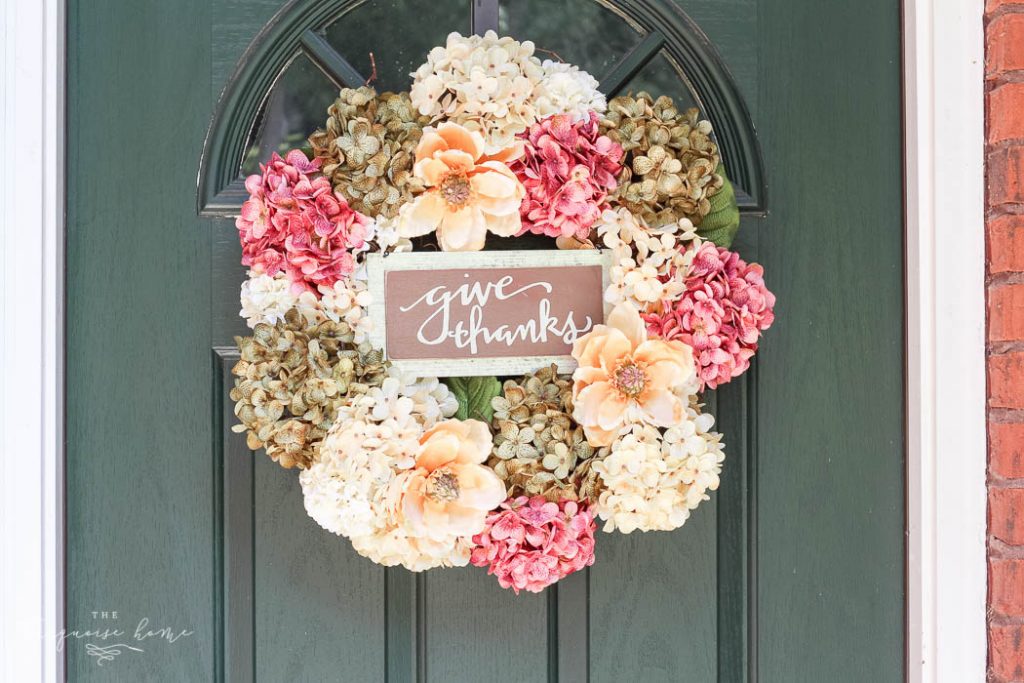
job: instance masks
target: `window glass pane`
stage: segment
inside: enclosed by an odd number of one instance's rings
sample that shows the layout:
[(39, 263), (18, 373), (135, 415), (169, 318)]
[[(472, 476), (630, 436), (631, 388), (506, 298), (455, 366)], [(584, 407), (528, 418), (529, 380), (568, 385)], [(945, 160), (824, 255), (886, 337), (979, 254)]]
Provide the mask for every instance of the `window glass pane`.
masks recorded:
[(684, 110), (691, 107), (698, 107), (697, 100), (683, 77), (662, 50), (622, 88), (618, 94), (635, 94), (640, 91), (646, 91), (656, 98), (663, 95), (671, 97), (679, 110)]
[(600, 81), (627, 52), (644, 37), (622, 18), (596, 0), (501, 0), (499, 18), (499, 34), (511, 36), (519, 40), (532, 40), (538, 48), (537, 55), (542, 60), (548, 58), (569, 62), (588, 72)]
[(327, 42), (365, 77), (369, 78), (373, 70), (370, 57), (372, 51), (376, 65), (376, 79), (370, 84), (379, 91), (408, 91), (411, 86), (411, 73), (426, 60), (428, 52), (435, 46), (444, 45), (448, 34), (456, 30), (466, 36), (470, 31), (470, 0), (370, 0), (347, 13), (327, 28), (325, 34)]
[(259, 172), (259, 164), (266, 161), (274, 151), (282, 153), (292, 148), (308, 149), (307, 136), (324, 124), (327, 108), (337, 96), (337, 89), (325, 75), (303, 55), (299, 55), (290, 64), (277, 81), (263, 104), (243, 160), (242, 171), (244, 175)]

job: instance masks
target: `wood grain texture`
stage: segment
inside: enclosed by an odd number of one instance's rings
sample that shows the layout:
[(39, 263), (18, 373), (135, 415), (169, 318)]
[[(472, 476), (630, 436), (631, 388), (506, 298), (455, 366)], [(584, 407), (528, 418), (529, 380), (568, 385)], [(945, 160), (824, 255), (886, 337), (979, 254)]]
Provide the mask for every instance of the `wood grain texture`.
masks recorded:
[(548, 600), (546, 595), (523, 592), (517, 596), (510, 590), (502, 589), (493, 576), (488, 576), (485, 570), (473, 566), (432, 572), (426, 576), (426, 680), (433, 682), (541, 683), (547, 679), (548, 663)]
[(296, 471), (285, 470), (260, 453), (256, 454), (255, 522), (256, 680), (320, 683), (330, 681), (359, 683), (385, 680), (385, 569), (356, 554), (347, 540), (323, 530), (306, 514)]
[(778, 296), (777, 319), (758, 354), (757, 438), (759, 605), (759, 674), (764, 681), (902, 681), (904, 528), (903, 304), (899, 5), (881, 0), (807, 3), (792, 1), (759, 2), (760, 131), (772, 186), (771, 212), (759, 244), (768, 284)]
[(213, 673), (212, 451), (212, 369), (209, 333), (209, 234), (194, 214), (196, 161), (210, 114), (209, 2), (201, 0), (153, 4), (71, 0), (68, 4), (67, 176), (67, 621), (69, 628), (95, 628), (92, 611), (119, 610), (118, 627), (133, 630), (140, 619), (195, 631), (173, 645), (146, 644), (144, 653), (126, 652), (112, 665), (97, 666), (79, 642), (68, 650), (68, 678), (72, 681), (208, 681)]
[(717, 632), (716, 512), (712, 504), (705, 503), (695, 511), (684, 527), (671, 533), (598, 534), (595, 564), (590, 570), (590, 681), (611, 683), (624, 680), (673, 682), (683, 680), (694, 683), (715, 681), (717, 675), (716, 636)]

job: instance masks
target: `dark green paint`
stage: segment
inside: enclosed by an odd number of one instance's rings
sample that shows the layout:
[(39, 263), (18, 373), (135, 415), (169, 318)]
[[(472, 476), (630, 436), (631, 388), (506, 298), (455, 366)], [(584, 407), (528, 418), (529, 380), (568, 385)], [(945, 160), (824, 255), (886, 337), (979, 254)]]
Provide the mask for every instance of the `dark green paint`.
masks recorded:
[[(328, 26), (343, 2), (318, 2), (305, 19), (279, 15), (280, 0), (204, 0), (135, 4), (68, 0), (68, 621), (71, 628), (94, 628), (91, 611), (116, 610), (129, 632), (140, 618), (196, 632), (172, 646), (152, 645), (98, 668), (79, 644), (69, 647), (71, 681), (327, 681), (579, 681), (891, 681), (902, 679), (903, 513), (902, 258), (898, 7), (879, 0), (808, 4), (793, 0), (687, 0), (681, 4), (703, 35), (665, 2), (608, 3), (668, 39), (667, 54), (695, 74), (696, 99), (715, 115), (731, 177), (771, 179), (768, 216), (746, 214), (734, 247), (748, 259), (760, 261), (780, 303), (754, 370), (708, 399), (726, 439), (728, 456), (721, 488), (677, 533), (599, 537), (597, 565), (544, 595), (512, 597), (481, 570), (463, 569), (419, 575), (375, 567), (306, 517), (296, 479), (221, 429), (231, 418), (225, 385), (230, 359), (223, 351), (245, 327), (238, 317), (239, 249), (231, 220), (196, 218), (195, 169), (219, 93), (259, 30), (280, 37), (242, 61), (249, 90), (224, 94), (236, 114), (205, 148), (220, 171), (200, 177), (200, 193), (231, 186), (258, 105), (308, 27), (327, 27), (327, 40), (362, 73), (368, 46), (393, 50), (382, 77), (396, 79), (425, 44), (470, 26), (469, 1), (440, 0), (417, 12), (415, 39), (406, 25), (381, 26), (377, 16), (405, 17), (403, 0), (373, 0), (345, 16), (350, 25)], [(640, 43), (583, 0), (503, 0), (498, 22), (596, 70), (600, 56), (586, 41), (595, 29), (613, 34), (619, 58)], [(679, 43), (716, 47), (733, 80), (679, 47)], [(641, 82), (661, 80), (662, 61), (634, 74)], [(519, 1), (545, 20), (521, 23), (513, 13)], [(758, 144), (722, 132), (754, 129)]]

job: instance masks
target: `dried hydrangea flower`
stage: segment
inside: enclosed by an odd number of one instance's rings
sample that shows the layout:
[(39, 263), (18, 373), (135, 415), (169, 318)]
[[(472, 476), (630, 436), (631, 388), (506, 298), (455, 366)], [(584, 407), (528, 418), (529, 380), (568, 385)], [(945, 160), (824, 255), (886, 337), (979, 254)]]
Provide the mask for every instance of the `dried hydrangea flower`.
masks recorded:
[(352, 329), (354, 343), (359, 344), (366, 342), (372, 329), (372, 322), (367, 312), (371, 299), (366, 282), (358, 279), (340, 279), (331, 286), (319, 285), (317, 294), (307, 290), (296, 293), (289, 278), (283, 272), (273, 276), (251, 273), (249, 277), (241, 286), (240, 298), (242, 307), (240, 313), (251, 329), (260, 323), (273, 325), (282, 320), (289, 309), (296, 309), (309, 324), (327, 321), (344, 322)]
[(348, 392), (357, 378), (367, 370), (361, 355), (352, 351), (353, 333), (347, 323), (330, 321), (311, 324), (293, 308), (275, 325), (260, 323), (254, 327), (252, 337), (236, 337), (241, 357), (231, 371), (237, 379), (229, 397), (236, 402), (234, 411), (241, 423), (232, 428), (235, 432), (247, 432), (247, 445), (252, 449), (265, 448), (269, 457), (283, 466), (305, 468), (312, 462), (316, 447), (333, 423), (339, 402)]
[[(549, 366), (516, 380), (507, 380), (503, 385), (502, 394), (492, 399), (494, 444), (489, 464), (505, 483), (509, 496), (542, 496), (548, 500), (589, 500), (591, 493), (596, 493), (592, 476), (588, 479), (589, 461), (605, 452), (593, 447), (587, 442), (583, 429), (572, 421), (572, 384), (568, 376), (558, 375), (556, 366)], [(581, 486), (585, 488), (584, 494), (580, 495)]]
[(355, 210), (368, 216), (390, 218), (397, 216), (399, 208), (423, 188), (412, 172), (415, 149), (429, 118), (418, 113), (406, 93), (383, 92), (379, 94), (371, 87), (364, 86), (356, 89), (344, 88), (329, 109), (325, 128), (316, 131), (309, 139), (314, 155), (322, 164), (322, 171), (337, 192), (341, 193)]
[(622, 146), (625, 152), (624, 166), (614, 200), (642, 218), (653, 227), (687, 218), (697, 225), (711, 210), (709, 198), (723, 186), (723, 178), (716, 171), (720, 162), (719, 150), (711, 137), (712, 130), (710, 122), (699, 119), (699, 110), (678, 111), (671, 98), (664, 96), (655, 99), (645, 91), (634, 96), (619, 96), (611, 101), (601, 123), (603, 132)]

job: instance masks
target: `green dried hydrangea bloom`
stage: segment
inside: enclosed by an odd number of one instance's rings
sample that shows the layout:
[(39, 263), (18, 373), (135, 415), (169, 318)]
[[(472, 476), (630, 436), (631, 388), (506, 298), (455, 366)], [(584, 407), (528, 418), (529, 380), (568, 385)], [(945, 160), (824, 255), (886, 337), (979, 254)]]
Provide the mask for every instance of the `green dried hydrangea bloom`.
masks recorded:
[(694, 108), (680, 113), (670, 97), (664, 96), (655, 99), (644, 91), (634, 96), (622, 96), (612, 99), (601, 122), (601, 132), (621, 144), (625, 153), (618, 187), (612, 201), (623, 206), (655, 227), (687, 218), (697, 226), (711, 210), (710, 198), (723, 186), (723, 178), (717, 172), (720, 162), (719, 150), (711, 137), (712, 129), (709, 121), (699, 119), (699, 111)]
[(236, 379), (229, 396), (235, 403), (234, 411), (241, 423), (233, 427), (234, 432), (247, 432), (247, 446), (253, 450), (264, 448), (270, 457), (284, 467), (306, 468), (312, 463), (316, 448), (333, 422), (338, 406), (353, 394), (381, 384), (385, 370), (381, 354), (366, 347), (353, 348), (353, 331), (346, 323), (329, 321), (311, 325), (293, 308), (276, 325), (256, 324), (251, 337), (236, 337), (241, 358), (231, 370)]
[(323, 173), (356, 211), (372, 217), (394, 218), (401, 206), (424, 187), (412, 174), (416, 148), (429, 119), (419, 114), (412, 105), (407, 93), (377, 92), (371, 87), (364, 86), (357, 89), (344, 89), (329, 109), (325, 128), (316, 131), (309, 139), (315, 157), (321, 159)]
[(494, 448), (488, 463), (505, 483), (509, 497), (542, 495), (549, 500), (597, 500), (596, 473), (591, 473), (590, 465), (594, 459), (605, 455), (604, 449), (596, 450), (587, 442), (582, 429), (572, 421), (572, 385), (570, 377), (558, 375), (555, 365), (502, 384), (502, 394), (493, 399), (494, 417), (492, 423), (495, 433)]

